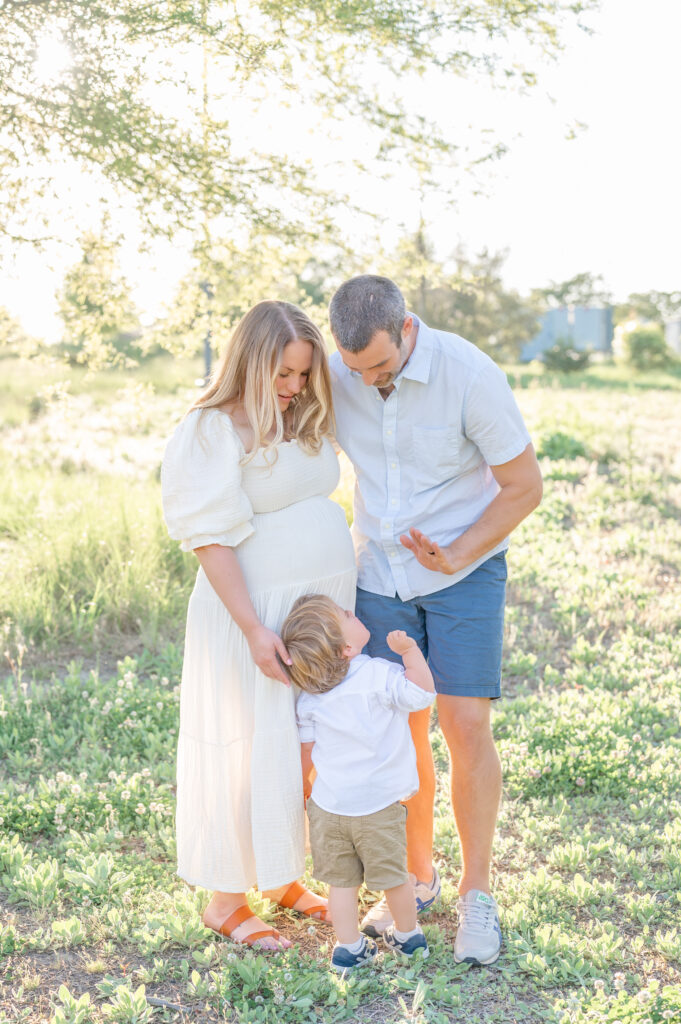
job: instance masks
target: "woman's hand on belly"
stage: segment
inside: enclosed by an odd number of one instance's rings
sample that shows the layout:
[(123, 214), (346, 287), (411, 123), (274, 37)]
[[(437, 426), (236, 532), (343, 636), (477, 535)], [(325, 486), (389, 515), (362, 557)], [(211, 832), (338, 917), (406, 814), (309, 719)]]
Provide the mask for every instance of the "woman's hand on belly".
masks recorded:
[(281, 638), (277, 634), (260, 623), (257, 625), (244, 631), (253, 659), (258, 668), (268, 677), (290, 686), (290, 682), (282, 664), (291, 665), (291, 660)]
[(257, 616), (250, 597), (242, 570), (234, 550), (230, 547), (214, 544), (197, 547), (195, 552), (212, 587), (246, 638), (255, 664), (268, 677), (291, 686), (282, 664), (292, 664), (288, 653), (280, 637), (261, 623)]

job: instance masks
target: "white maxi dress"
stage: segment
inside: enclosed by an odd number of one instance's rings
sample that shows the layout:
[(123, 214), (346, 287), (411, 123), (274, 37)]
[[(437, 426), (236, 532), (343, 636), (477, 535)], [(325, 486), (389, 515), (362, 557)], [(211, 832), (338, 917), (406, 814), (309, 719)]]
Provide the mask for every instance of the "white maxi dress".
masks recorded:
[[(177, 767), (177, 838), (178, 874), (190, 884), (227, 892), (274, 888), (294, 880), (304, 871), (304, 817), (299, 742), (295, 718), (295, 690), (265, 676), (255, 665), (244, 637), (200, 567), (188, 608), (180, 704), (180, 725)], [(346, 608), (354, 608), (356, 572), (353, 546), (342, 508), (327, 498), (339, 481), (338, 459), (328, 439), (318, 455), (308, 455), (295, 440), (278, 445), (276, 461), (269, 466), (262, 450), (243, 466), (244, 449), (228, 415), (216, 409), (191, 412), (178, 426), (166, 449), (161, 473), (164, 514), (170, 535), (186, 550), (213, 543), (234, 548), (256, 612), (262, 624), (277, 632), (298, 595), (323, 592)]]

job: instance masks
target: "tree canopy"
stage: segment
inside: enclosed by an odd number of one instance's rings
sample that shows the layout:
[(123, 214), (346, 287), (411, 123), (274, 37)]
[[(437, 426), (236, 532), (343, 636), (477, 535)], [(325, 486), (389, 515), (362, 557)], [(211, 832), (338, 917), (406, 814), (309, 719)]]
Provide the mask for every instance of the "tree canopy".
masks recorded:
[(546, 308), (559, 308), (569, 306), (608, 306), (611, 302), (611, 295), (604, 283), (602, 275), (595, 275), (589, 272), (582, 272), (563, 282), (552, 282), (544, 288), (536, 289), (533, 293), (533, 297), (537, 304)]
[(681, 316), (681, 290), (673, 292), (665, 292), (655, 290), (647, 292), (631, 293), (626, 300), (615, 307), (615, 323), (622, 323), (633, 318), (644, 322), (648, 321), (662, 325), (667, 321)]
[[(479, 73), (531, 84), (534, 74), (513, 53), (556, 52), (563, 23), (595, 5), (595, 0), (429, 0), (156, 0), (0, 0), (0, 174), (4, 183), (2, 231), (16, 237), (37, 238), (55, 225), (36, 225), (36, 195), (54, 188), (54, 168), (64, 159), (75, 161), (136, 202), (142, 222), (152, 231), (198, 230), (209, 218), (227, 215), (258, 230), (299, 231), (322, 222), (334, 195), (323, 197), (310, 167), (295, 157), (295, 139), (288, 155), (274, 154), (263, 137), (237, 145), (230, 114), (239, 96), (249, 92), (255, 101), (273, 93), (306, 98), (331, 119), (350, 118), (372, 128), (376, 149), (366, 157), (370, 165), (388, 162), (401, 150), (426, 166), (455, 152), (455, 145), (421, 112), (410, 112), (399, 87), (413, 75), (437, 68), (444, 76)], [(69, 59), (49, 83), (41, 80), (41, 47), (62, 42)]]
[(130, 287), (118, 266), (116, 242), (104, 234), (88, 232), (80, 239), (82, 257), (67, 271), (59, 298), (60, 315), (65, 327), (64, 351), (74, 361), (98, 368), (106, 362), (126, 361), (126, 357), (139, 355), (139, 349), (135, 342), (139, 334), (139, 321), (130, 293)]
[(433, 249), (422, 227), (416, 234), (403, 238), (393, 259), (386, 262), (382, 270), (399, 282), (409, 306), (431, 326), (457, 333), (500, 360), (517, 358), (523, 346), (531, 339), (538, 329), (538, 308), (535, 302), (506, 287), (502, 279), (502, 270), (507, 252), (492, 253), (485, 249), (473, 256), (459, 246), (447, 263), (437, 262)]

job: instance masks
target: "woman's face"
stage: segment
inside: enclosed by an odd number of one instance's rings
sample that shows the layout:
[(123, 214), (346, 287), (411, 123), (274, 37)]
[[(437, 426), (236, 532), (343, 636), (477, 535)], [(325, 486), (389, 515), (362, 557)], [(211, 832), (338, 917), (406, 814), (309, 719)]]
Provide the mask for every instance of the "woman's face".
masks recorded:
[(292, 398), (300, 392), (307, 384), (312, 366), (313, 354), (313, 346), (311, 342), (297, 339), (285, 345), (275, 384), (280, 411), (285, 412), (288, 408)]

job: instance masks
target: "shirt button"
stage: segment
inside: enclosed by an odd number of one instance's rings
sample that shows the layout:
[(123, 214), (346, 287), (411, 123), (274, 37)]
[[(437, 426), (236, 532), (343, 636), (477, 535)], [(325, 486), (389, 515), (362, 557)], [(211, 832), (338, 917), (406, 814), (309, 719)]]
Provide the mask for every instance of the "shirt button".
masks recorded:
[(392, 434), (392, 430), (390, 429), (387, 430), (387, 435), (391, 435)]
[(392, 499), (391, 503), (393, 506), (397, 504), (397, 500), (396, 499)]
[(396, 468), (396, 463), (394, 462), (391, 463), (391, 467), (392, 469)]

